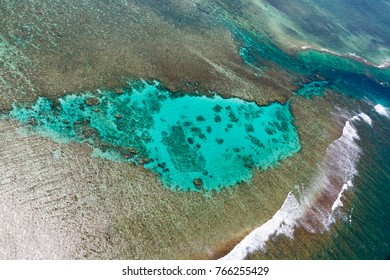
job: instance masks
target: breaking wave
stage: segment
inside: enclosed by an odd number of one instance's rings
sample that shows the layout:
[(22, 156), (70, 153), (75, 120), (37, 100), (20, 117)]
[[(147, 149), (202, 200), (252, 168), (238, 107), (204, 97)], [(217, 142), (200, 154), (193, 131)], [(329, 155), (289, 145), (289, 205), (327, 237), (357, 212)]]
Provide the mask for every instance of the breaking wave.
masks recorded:
[(380, 64), (379, 65), (372, 62), (354, 53), (348, 52), (350, 53), (344, 54), (338, 53), (334, 51), (329, 50), (325, 48), (317, 48), (306, 45), (301, 47), (302, 50), (312, 50), (330, 54), (335, 56), (353, 59), (353, 60), (366, 64), (366, 65), (382, 69), (390, 68), (390, 59), (385, 60)]
[[(245, 259), (250, 254), (259, 251), (266, 252), (266, 244), (272, 236), (284, 235), (292, 239), (294, 236), (294, 231), (296, 227), (301, 227), (310, 232), (315, 232), (328, 230), (330, 225), (336, 221), (336, 214), (343, 205), (343, 198), (346, 193), (353, 185), (352, 180), (358, 173), (356, 166), (362, 152), (356, 141), (360, 139), (357, 131), (354, 125), (355, 122), (364, 122), (371, 126), (372, 122), (371, 118), (363, 112), (346, 121), (343, 130), (342, 135), (327, 148), (324, 160), (318, 165), (317, 174), (308, 187), (297, 196), (290, 192), (287, 197), (282, 206), (269, 221), (254, 230), (248, 235), (225, 256), (220, 259), (229, 260)], [(297, 186), (297, 190), (301, 189)]]
[(389, 109), (380, 104), (378, 104), (374, 106), (374, 110), (380, 115), (385, 116), (385, 117), (390, 118), (389, 111)]

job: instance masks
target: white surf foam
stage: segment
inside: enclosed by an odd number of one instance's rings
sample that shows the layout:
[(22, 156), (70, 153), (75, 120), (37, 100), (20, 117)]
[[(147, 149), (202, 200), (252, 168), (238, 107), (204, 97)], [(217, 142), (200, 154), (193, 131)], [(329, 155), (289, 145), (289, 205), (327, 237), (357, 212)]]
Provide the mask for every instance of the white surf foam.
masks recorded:
[(220, 259), (225, 260), (231, 260), (244, 259), (248, 254), (253, 253), (259, 250), (266, 250), (266, 243), (272, 235), (278, 235), (283, 234), (293, 239), (293, 234), (296, 222), (303, 212), (302, 207), (296, 198), (292, 193), (289, 193), (283, 205), (282, 206), (271, 219), (253, 231), (248, 235), (228, 254)]
[(359, 115), (353, 117), (352, 119), (355, 120), (359, 119), (359, 118), (371, 126), (372, 126), (372, 120), (368, 115), (364, 113), (362, 113), (358, 114)]
[[(354, 145), (354, 143), (350, 143), (355, 140), (353, 139), (357, 139), (359, 140), (360, 138), (355, 129), (352, 125), (350, 121), (347, 121), (343, 129), (343, 133), (341, 137), (333, 143), (331, 144), (335, 144), (339, 142), (343, 143), (349, 146)], [(328, 148), (328, 152), (329, 150), (332, 146), (329, 146)], [(360, 119), (355, 116), (354, 118), (358, 119)]]
[(301, 47), (302, 50), (314, 50), (331, 54), (335, 56), (342, 57), (350, 58), (363, 63), (370, 66), (382, 69), (390, 67), (390, 59), (385, 60), (380, 64), (379, 65), (372, 62), (354, 53), (349, 52), (345, 54), (340, 53), (324, 48), (320, 48), (320, 49), (306, 45)]
[[(266, 244), (272, 236), (283, 235), (293, 238), (295, 228), (299, 226), (310, 232), (316, 231), (311, 224), (313, 217), (327, 229), (335, 220), (333, 213), (337, 209), (341, 208), (343, 205), (342, 199), (347, 191), (353, 186), (352, 181), (354, 177), (358, 172), (356, 168), (356, 164), (360, 157), (361, 151), (355, 140), (360, 139), (356, 129), (354, 126), (354, 121), (363, 121), (370, 125), (372, 124), (371, 118), (363, 112), (346, 121), (342, 135), (329, 146), (326, 151), (326, 160), (320, 163), (318, 166), (317, 176), (313, 179), (305, 193), (299, 201), (294, 195), (290, 192), (281, 208), (275, 214), (271, 219), (253, 231), (248, 235), (229, 253), (221, 259), (225, 260), (242, 259), (246, 258), (249, 254), (260, 251), (266, 252)], [(336, 198), (329, 210), (320, 206), (322, 205), (316, 205), (316, 195), (325, 191), (328, 196)], [(342, 187), (341, 190), (331, 182), (330, 178), (335, 176), (345, 183)], [(310, 212), (310, 220), (305, 216)]]
[(350, 180), (345, 184), (344, 184), (341, 191), (338, 195), (337, 199), (336, 200), (333, 204), (331, 210), (332, 208), (332, 212), (333, 212), (338, 208), (343, 206), (343, 202), (341, 200), (345, 191), (346, 191), (351, 187), (353, 186), (352, 181)]
[(388, 108), (387, 108), (380, 104), (378, 104), (374, 106), (374, 110), (379, 114), (388, 118), (390, 118), (390, 117), (389, 113)]
[(349, 223), (352, 224), (352, 218), (354, 207), (352, 207), (351, 210), (351, 212), (348, 218)]
[[(336, 160), (338, 155), (343, 149), (345, 151), (342, 156), (345, 161), (344, 164), (342, 160), (337, 160), (335, 166), (339, 171), (339, 175), (345, 174), (343, 176), (347, 181), (343, 185), (338, 195), (331, 208), (331, 212), (330, 216), (332, 216), (334, 211), (339, 208), (343, 207), (342, 198), (346, 191), (353, 187), (352, 181), (353, 177), (357, 175), (358, 172), (356, 168), (356, 164), (358, 161), (362, 152), (360, 148), (354, 140), (359, 140), (360, 138), (358, 134), (356, 129), (353, 124), (354, 121), (363, 121), (369, 125), (372, 126), (373, 121), (367, 114), (363, 113), (359, 113), (346, 122), (344, 127), (342, 136), (331, 145), (332, 148), (337, 148), (333, 151), (329, 153), (333, 155)], [(329, 221), (334, 221), (334, 219), (329, 219), (325, 226), (328, 227), (329, 225)], [(345, 148), (340, 147), (336, 147), (341, 145)]]
[(378, 68), (389, 68), (390, 66), (390, 59), (387, 60), (382, 63), (383, 64), (378, 65)]
[[(328, 194), (329, 198), (336, 197), (330, 209), (322, 209), (322, 210), (318, 218), (323, 225), (325, 230), (328, 230), (330, 225), (336, 221), (335, 211), (344, 206), (342, 200), (345, 193), (348, 190), (353, 186), (352, 181), (353, 179), (358, 173), (356, 165), (360, 158), (362, 151), (355, 140), (361, 140), (354, 125), (354, 122), (359, 121), (363, 121), (371, 126), (372, 124), (372, 119), (364, 113), (359, 114), (354, 116), (347, 121), (346, 122), (341, 137), (333, 142), (327, 149), (327, 156), (330, 163), (328, 166), (323, 167), (324, 171), (324, 178), (321, 182), (326, 182), (325, 187)], [(333, 184), (328, 180), (331, 176), (335, 177), (340, 181), (345, 182), (340, 189), (340, 185), (338, 186)]]

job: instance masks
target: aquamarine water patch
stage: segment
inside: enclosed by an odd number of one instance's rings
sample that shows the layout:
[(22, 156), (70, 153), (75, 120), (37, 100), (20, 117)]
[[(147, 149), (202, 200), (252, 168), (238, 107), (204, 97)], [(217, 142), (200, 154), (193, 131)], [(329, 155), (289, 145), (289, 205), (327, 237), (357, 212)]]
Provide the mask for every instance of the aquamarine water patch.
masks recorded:
[(225, 99), (219, 96), (210, 97), (181, 94), (173, 94), (156, 82), (151, 83), (141, 82), (131, 87), (114, 90), (100, 90), (94, 94), (88, 92), (67, 95), (54, 102), (41, 97), (32, 107), (15, 106), (9, 116), (30, 125), (34, 131), (60, 141), (88, 142), (94, 147), (93, 154), (110, 160), (134, 162), (157, 173), (165, 185), (175, 189), (197, 191), (219, 190), (223, 187), (236, 185), (239, 181), (249, 181), (255, 168), (263, 170), (276, 165), (280, 160), (292, 155), (300, 149), (298, 134), (293, 124), (293, 117), (287, 104), (273, 103), (267, 106), (259, 106), (253, 102), (249, 102), (235, 98)]
[(298, 90), (293, 93), (296, 95), (300, 95), (305, 97), (308, 99), (310, 99), (313, 95), (316, 96), (322, 96), (325, 90), (328, 85), (328, 82), (326, 81), (309, 81), (311, 82), (303, 83), (301, 86)]

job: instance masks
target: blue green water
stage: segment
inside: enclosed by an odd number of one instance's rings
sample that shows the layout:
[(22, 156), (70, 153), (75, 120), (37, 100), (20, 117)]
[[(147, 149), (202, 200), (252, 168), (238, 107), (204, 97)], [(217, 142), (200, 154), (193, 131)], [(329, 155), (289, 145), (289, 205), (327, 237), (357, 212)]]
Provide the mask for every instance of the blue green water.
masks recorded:
[[(374, 121), (374, 128), (360, 127), (361, 142), (360, 145), (363, 149), (363, 154), (359, 164), (359, 175), (354, 179), (353, 195), (349, 194), (350, 202), (345, 210), (347, 217), (346, 221), (337, 226), (337, 234), (334, 235), (330, 248), (335, 247), (339, 249), (334, 251), (326, 248), (326, 252), (318, 253), (320, 258), (325, 255), (327, 258), (362, 259), (390, 259), (390, 220), (389, 215), (390, 205), (388, 200), (390, 196), (390, 166), (388, 163), (388, 156), (390, 153), (390, 131), (388, 128), (390, 124), (389, 119), (378, 116)], [(349, 244), (350, 250), (344, 250), (343, 244)], [(338, 250), (340, 254), (335, 254)]]
[[(390, 245), (389, 232), (390, 228), (388, 195), (390, 190), (388, 157), (389, 151), (389, 138), (388, 119), (374, 115), (373, 127), (358, 128), (361, 138), (362, 158), (358, 165), (358, 174), (353, 181), (354, 187), (348, 194), (349, 204), (343, 210), (342, 222), (335, 224), (331, 233), (327, 233), (323, 236), (319, 235), (312, 241), (308, 241), (306, 235), (299, 236), (286, 251), (287, 255), (283, 255), (280, 250), (269, 251), (265, 257), (278, 259), (289, 258), (295, 259), (309, 256), (314, 259), (389, 259), (390, 255), (389, 251)], [(246, 64), (256, 69), (262, 74), (266, 74), (267, 67), (271, 68), (276, 67), (290, 75), (295, 76), (299, 87), (292, 95), (305, 97), (309, 99), (313, 96), (322, 96), (327, 89), (332, 90), (355, 99), (368, 99), (370, 103), (379, 103), (389, 108), (390, 103), (390, 68), (381, 68), (366, 64), (348, 57), (312, 50), (299, 51), (294, 55), (288, 55), (279, 48), (267, 37), (231, 26), (238, 44), (238, 53)], [(358, 109), (351, 106), (351, 110)], [(302, 82), (301, 77), (306, 79)]]
[(271, 68), (275, 67), (291, 75), (300, 81), (302, 76), (312, 82), (302, 84), (301, 88), (291, 94), (298, 95), (302, 95), (308, 98), (314, 95), (322, 95), (327, 88), (353, 97), (364, 98), (368, 98), (387, 106), (389, 105), (388, 101), (390, 94), (390, 68), (380, 68), (365, 64), (347, 57), (333, 55), (329, 53), (312, 50), (301, 51), (294, 55), (289, 55), (282, 50), (265, 35), (253, 33), (229, 22), (227, 26), (233, 33), (238, 45), (238, 53), (246, 64), (255, 68), (263, 74), (267, 68)]
[[(90, 92), (74, 93), (55, 100), (41, 98), (29, 107), (17, 103), (9, 116), (29, 126), (34, 133), (60, 141), (83, 143), (92, 147), (92, 155), (110, 160), (142, 165), (151, 170), (162, 180), (165, 186), (175, 189), (207, 192), (250, 180), (253, 170), (274, 167), (282, 159), (291, 156), (301, 148), (288, 102), (283, 105), (276, 102), (265, 107), (233, 98), (191, 96), (185, 93), (172, 93), (157, 83), (141, 83), (122, 88), (122, 92), (106, 89)], [(388, 157), (390, 150), (389, 120), (376, 114), (371, 107), (354, 108), (350, 105), (350, 111), (363, 109), (373, 118), (373, 126), (362, 125), (358, 127), (362, 155), (358, 165), (359, 174), (353, 180), (354, 185), (345, 196), (342, 219), (324, 239), (325, 234), (317, 234), (314, 241), (308, 242), (307, 234), (301, 239), (294, 240), (293, 245), (286, 250), (288, 255), (281, 254), (283, 246), (276, 246), (274, 252), (267, 252), (269, 258), (274, 254), (279, 258), (301, 258), (328, 259), (350, 258), (363, 259), (390, 258), (390, 227), (389, 210), (390, 183)], [(254, 31), (251, 23), (241, 29), (239, 19), (226, 28), (231, 31), (237, 45), (237, 52), (255, 75), (266, 75), (269, 69), (294, 77), (299, 88), (291, 93), (292, 98), (310, 98), (323, 95), (329, 89), (357, 99), (367, 98), (372, 102), (390, 106), (390, 69), (380, 69), (349, 58), (312, 50), (299, 51), (293, 55), (278, 47), (273, 39), (272, 30)], [(310, 44), (314, 43), (340, 53), (354, 52), (378, 64), (389, 55), (390, 38), (389, 33), (389, 0), (367, 1), (363, 0), (328, 1), (294, 0), (288, 1), (266, 0), (288, 17), (282, 19), (287, 32)], [(117, 6), (119, 21), (113, 13), (107, 13), (107, 21), (96, 15), (98, 25), (89, 28), (74, 21), (73, 27), (65, 8), (64, 16), (72, 32), (90, 34), (102, 28), (106, 33), (95, 42), (106, 48), (104, 39), (121, 42), (124, 30), (138, 38), (142, 34), (123, 28), (128, 17), (121, 13), (124, 7), (105, 1), (71, 1), (72, 11), (94, 15), (93, 10)], [(190, 17), (172, 4), (161, 5), (156, 1), (132, 1), (152, 6), (156, 14), (183, 30), (192, 31), (201, 27), (200, 34), (216, 25), (204, 20), (191, 10), (195, 17)], [(224, 21), (224, 13), (211, 13), (212, 9), (208, 9), (207, 2), (224, 2), (236, 12), (234, 17), (250, 18), (249, 12), (267, 17), (268, 11), (259, 11), (247, 1), (225, 1), (202, 1), (202, 10), (198, 10), (204, 17)], [(9, 34), (15, 46), (10, 53), (17, 58), (17, 48), (23, 49), (55, 31), (38, 28), (42, 35), (34, 39), (33, 29), (22, 27), (23, 17), (19, 16), (21, 34), (32, 36), (19, 37)], [(79, 44), (85, 38), (76, 34), (77, 40), (72, 36), (65, 57), (80, 56), (76, 63), (83, 62), (83, 53), (72, 49), (73, 43)], [(84, 66), (93, 68), (98, 66), (93, 51)], [(5, 66), (16, 79), (20, 76), (5, 57)], [(34, 54), (44, 60), (51, 51), (42, 48), (42, 52)], [(140, 221), (144, 227), (155, 227), (142, 217)], [(118, 29), (114, 25), (122, 27), (117, 39), (112, 31)], [(94, 44), (97, 37), (88, 36), (88, 44)], [(60, 74), (70, 70), (59, 63)], [(55, 13), (48, 13), (43, 10), (38, 19)], [(141, 63), (148, 52), (140, 51)], [(145, 22), (145, 30), (154, 29)], [(178, 244), (188, 242), (177, 237)], [(144, 45), (155, 41), (154, 35)], [(5, 17), (5, 25), (13, 17)], [(200, 216), (207, 218), (204, 213), (198, 212)], [(158, 56), (151, 64), (158, 63)], [(105, 62), (111, 57), (102, 57)], [(272, 204), (274, 198), (267, 198)], [(319, 114), (317, 122), (322, 122)], [(335, 108), (339, 105), (335, 99)], [(249, 204), (254, 202), (241, 200)]]
[(281, 12), (281, 18), (286, 19), (280, 28), (285, 32), (310, 44), (316, 43), (322, 47), (343, 53), (351, 52), (355, 52), (368, 59), (377, 63), (381, 63), (385, 57), (389, 57), (390, 53), (390, 38), (388, 28), (390, 24), (390, 8), (389, 1), (385, 0), (370, 1), (364, 0), (351, 0), (337, 1), (315, 0), (292, 0), (288, 1), (270, 0), (265, 0), (277, 10)]
[(325, 89), (328, 83), (327, 81), (310, 81), (312, 82), (304, 83), (303, 83), (299, 89), (295, 93), (296, 95), (300, 95), (304, 96), (308, 99), (312, 97), (313, 95), (316, 96), (322, 96)]
[(131, 87), (121, 89), (119, 93), (114, 90), (100, 90), (94, 95), (89, 92), (67, 95), (54, 102), (40, 97), (32, 107), (15, 106), (10, 113), (11, 117), (31, 126), (36, 132), (60, 141), (88, 142), (94, 147), (93, 154), (107, 159), (133, 162), (137, 164), (142, 164), (159, 175), (166, 186), (182, 190), (205, 191), (218, 190), (223, 187), (235, 185), (240, 182), (250, 180), (253, 169), (266, 169), (275, 165), (282, 159), (292, 155), (300, 149), (300, 144), (288, 103), (283, 105), (276, 102), (266, 106), (259, 106), (252, 102), (247, 102), (236, 98), (224, 99), (218, 96), (211, 97), (172, 94), (157, 83), (140, 82)]

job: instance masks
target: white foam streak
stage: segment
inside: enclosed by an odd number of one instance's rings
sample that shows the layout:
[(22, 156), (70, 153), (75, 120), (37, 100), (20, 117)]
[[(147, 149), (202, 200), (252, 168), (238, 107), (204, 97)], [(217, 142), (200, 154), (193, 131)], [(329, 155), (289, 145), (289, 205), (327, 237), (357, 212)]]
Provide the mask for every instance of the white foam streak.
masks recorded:
[(352, 180), (357, 174), (356, 164), (359, 159), (361, 154), (361, 150), (355, 141), (360, 139), (356, 129), (353, 125), (353, 121), (363, 121), (372, 126), (372, 119), (364, 113), (357, 114), (345, 123), (341, 137), (333, 142), (327, 149), (327, 154), (331, 160), (332, 166), (330, 170), (326, 172), (326, 177), (336, 175), (345, 182), (340, 191), (337, 190), (337, 186), (329, 185), (326, 188), (331, 192), (338, 191), (337, 197), (333, 203), (330, 212), (324, 212), (321, 221), (327, 231), (330, 225), (335, 222), (335, 218), (334, 214), (336, 210), (344, 206), (342, 200), (345, 193), (348, 190), (353, 186)]
[[(343, 206), (343, 204), (341, 200), (345, 192), (353, 186), (352, 179), (357, 173), (356, 166), (356, 162), (360, 159), (361, 150), (354, 140), (359, 140), (360, 138), (356, 130), (351, 122), (356, 121), (363, 121), (372, 127), (372, 120), (367, 114), (363, 113), (359, 113), (346, 122), (344, 127), (342, 136), (340, 138), (333, 142), (330, 148), (336, 148), (335, 151), (330, 152), (337, 160), (337, 154), (342, 150), (346, 150), (348, 151), (343, 158), (347, 164), (340, 164), (343, 160), (338, 160), (336, 165), (340, 171), (340, 174), (343, 173), (348, 177), (347, 182), (343, 186), (332, 206), (332, 211), (331, 216), (335, 210)], [(340, 145), (340, 144), (347, 146), (342, 149), (336, 147)], [(327, 227), (329, 224), (328, 222), (325, 226)]]
[(379, 67), (377, 68), (389, 68), (390, 66), (390, 59), (385, 61), (381, 64), (377, 66)]
[(363, 63), (370, 66), (382, 69), (390, 67), (390, 59), (387, 59), (382, 63), (378, 65), (354, 53), (349, 52), (345, 54), (338, 53), (334, 51), (329, 50), (325, 48), (320, 48), (320, 49), (306, 45), (301, 47), (302, 50), (314, 50), (331, 54), (335, 56), (342, 57), (350, 58)]
[[(353, 124), (356, 121), (363, 121), (372, 126), (372, 121), (370, 117), (364, 113), (360, 113), (346, 121), (342, 135), (329, 146), (326, 151), (326, 160), (320, 163), (318, 166), (317, 176), (313, 179), (305, 193), (300, 195), (300, 201), (290, 192), (281, 208), (275, 214), (271, 219), (253, 231), (247, 236), (228, 254), (221, 259), (227, 260), (230, 259), (245, 259), (247, 255), (260, 250), (265, 251), (267, 242), (271, 236), (283, 235), (293, 238), (295, 228), (299, 226), (310, 232), (316, 232), (310, 221), (315, 221), (320, 222), (326, 230), (335, 220), (334, 215), (334, 211), (343, 206), (342, 199), (347, 191), (353, 186), (352, 180), (357, 173), (356, 164), (360, 157), (361, 151), (355, 140), (360, 139), (356, 129)], [(330, 200), (336, 197), (331, 208), (319, 205), (316, 199), (317, 195), (324, 192), (328, 195)], [(340, 190), (338, 186), (331, 182), (330, 177), (336, 177), (341, 181), (346, 182)], [(308, 212), (312, 213), (307, 216)]]
[(374, 106), (374, 110), (379, 114), (388, 118), (390, 118), (390, 117), (389, 113), (388, 108), (387, 108), (380, 104), (378, 104)]
[[(340, 141), (344, 142), (349, 145), (353, 145), (352, 141), (355, 139), (359, 140), (360, 138), (356, 131), (351, 124), (351, 122), (349, 121), (347, 121), (343, 129), (343, 133), (341, 137), (337, 140), (335, 141)], [(328, 149), (329, 151), (329, 148)]]
[(358, 114), (359, 115), (353, 117), (352, 119), (355, 120), (360, 118), (362, 120), (371, 126), (372, 126), (372, 120), (368, 115), (364, 113), (362, 113)]
[(296, 225), (296, 222), (303, 213), (303, 208), (293, 194), (289, 193), (283, 205), (271, 219), (253, 231), (248, 235), (228, 254), (220, 259), (225, 260), (231, 260), (244, 259), (249, 254), (261, 250), (265, 251), (266, 243), (272, 235), (278, 235), (282, 234), (287, 236), (293, 238), (294, 229)]
[(353, 185), (350, 179), (346, 184), (344, 184), (341, 191), (338, 195), (337, 199), (336, 200), (333, 204), (331, 210), (332, 208), (332, 212), (333, 212), (338, 208), (343, 206), (343, 202), (341, 200), (345, 191), (347, 191), (350, 187), (354, 186)]

